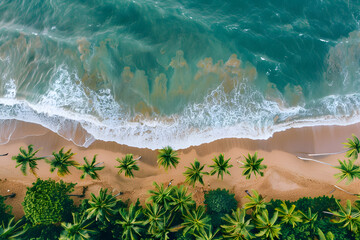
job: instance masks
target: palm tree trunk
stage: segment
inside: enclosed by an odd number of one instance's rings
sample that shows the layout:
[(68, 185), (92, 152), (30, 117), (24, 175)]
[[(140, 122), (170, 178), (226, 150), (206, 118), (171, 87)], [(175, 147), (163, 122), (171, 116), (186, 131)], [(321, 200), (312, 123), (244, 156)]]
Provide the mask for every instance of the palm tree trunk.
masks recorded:
[(352, 193), (341, 188), (336, 185), (334, 185), (334, 187), (348, 194), (355, 196), (360, 196), (360, 194), (358, 194)]
[(133, 160), (139, 160), (143, 157), (141, 156), (140, 156), (137, 158)]
[(297, 156), (297, 158), (301, 160), (312, 161), (319, 163), (328, 165), (334, 167), (336, 166), (333, 165), (328, 163), (313, 159), (309, 158), (305, 158)]
[(334, 214), (330, 212), (326, 211), (324, 211), (322, 212), (333, 216)]
[(84, 198), (85, 196), (86, 191), (88, 187), (86, 186), (87, 187), (83, 187), (83, 191), (81, 195), (72, 194), (68, 194), (68, 196), (75, 196), (79, 198)]
[(14, 193), (7, 195), (3, 196), (5, 199), (10, 198), (14, 198), (16, 195), (16, 193)]
[(306, 154), (309, 156), (321, 156), (334, 155), (344, 153), (348, 151), (348, 149), (345, 149), (345, 150), (337, 152), (331, 153), (318, 153)]
[(95, 167), (101, 164), (104, 164), (104, 162), (101, 162), (94, 165), (94, 167)]
[(248, 196), (252, 197), (252, 196), (248, 190), (245, 190), (245, 192)]
[(0, 156), (7, 156), (9, 154), (7, 153), (5, 154), (1, 154)]
[(115, 197), (119, 196), (123, 194), (123, 192), (120, 192), (117, 194), (113, 196)]

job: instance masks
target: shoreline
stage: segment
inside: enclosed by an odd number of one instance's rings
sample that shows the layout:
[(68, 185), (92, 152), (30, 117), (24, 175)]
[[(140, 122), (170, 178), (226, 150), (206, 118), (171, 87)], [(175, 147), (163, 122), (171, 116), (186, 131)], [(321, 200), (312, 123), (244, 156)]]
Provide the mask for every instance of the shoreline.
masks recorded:
[[(143, 205), (148, 196), (147, 191), (154, 188), (151, 183), (155, 182), (167, 184), (173, 178), (173, 185), (184, 184), (185, 178), (182, 173), (196, 158), (203, 164), (207, 164), (204, 171), (209, 171), (208, 165), (212, 164), (212, 158), (223, 152), (226, 159), (231, 157), (230, 163), (235, 166), (230, 169), (231, 176), (226, 175), (223, 180), (217, 180), (216, 176), (204, 176), (205, 186), (197, 184), (195, 188), (188, 186), (198, 204), (203, 202), (203, 192), (211, 189), (224, 188), (235, 194), (236, 199), (242, 204), (245, 195), (244, 191), (254, 189), (265, 196), (268, 201), (272, 198), (287, 200), (295, 200), (301, 197), (313, 197), (325, 195), (333, 195), (337, 198), (356, 200), (356, 197), (337, 190), (330, 194), (336, 181), (333, 175), (338, 171), (330, 166), (312, 162), (299, 160), (296, 156), (305, 153), (337, 152), (343, 150), (342, 143), (353, 134), (360, 136), (360, 123), (344, 126), (321, 126), (294, 128), (275, 133), (272, 137), (266, 140), (258, 140), (229, 138), (217, 140), (213, 142), (178, 150), (180, 162), (176, 169), (165, 170), (157, 167), (157, 151), (151, 149), (131, 147), (113, 142), (106, 142), (97, 140), (87, 148), (79, 147), (40, 125), (18, 121), (15, 131), (8, 143), (0, 146), (0, 154), (9, 153), (7, 157), (1, 157), (0, 180), (0, 195), (6, 195), (8, 190), (18, 195), (13, 199), (7, 199), (6, 203), (13, 206), (13, 214), (18, 218), (23, 215), (21, 205), (26, 192), (26, 187), (37, 179), (30, 174), (24, 176), (11, 158), (19, 153), (19, 147), (33, 144), (35, 149), (40, 149), (39, 156), (48, 156), (54, 151), (59, 151), (61, 147), (70, 148), (76, 153), (73, 159), (82, 164), (84, 155), (90, 160), (96, 153), (98, 162), (105, 161), (105, 168), (99, 172), (100, 180), (80, 179), (81, 172), (74, 168), (69, 168), (72, 174), (61, 178), (55, 173), (50, 173), (48, 164), (43, 161), (39, 161), (37, 174), (43, 179), (51, 178), (77, 183), (74, 194), (81, 192), (82, 186), (89, 186), (86, 197), (90, 197), (90, 192), (97, 194), (100, 188), (110, 188), (115, 193), (124, 192), (119, 198), (125, 200), (129, 198), (134, 202), (138, 197)], [(263, 177), (252, 177), (248, 180), (244, 177), (237, 161), (244, 159), (243, 155), (252, 154), (258, 150), (258, 156), (264, 158), (263, 163), (268, 166)], [(135, 172), (135, 178), (129, 179), (118, 175), (116, 157), (122, 158), (126, 153), (132, 153), (135, 157), (142, 155), (142, 159), (138, 163), (140, 171)], [(346, 154), (339, 154), (315, 158), (337, 166), (337, 159), (343, 159)], [(356, 180), (347, 187), (343, 181), (337, 185), (351, 192), (360, 193), (360, 181)], [(74, 197), (74, 203), (79, 203), (80, 199)]]

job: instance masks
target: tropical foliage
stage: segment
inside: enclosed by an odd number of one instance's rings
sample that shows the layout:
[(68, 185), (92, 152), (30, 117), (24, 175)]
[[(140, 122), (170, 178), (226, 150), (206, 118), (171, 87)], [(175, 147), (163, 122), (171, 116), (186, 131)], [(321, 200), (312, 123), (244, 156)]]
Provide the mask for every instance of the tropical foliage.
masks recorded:
[(91, 195), (91, 199), (88, 201), (89, 207), (86, 211), (87, 215), (87, 219), (95, 219), (95, 221), (105, 222), (106, 221), (110, 222), (111, 221), (111, 217), (114, 216), (114, 215), (116, 211), (115, 207), (117, 202), (117, 199), (113, 196), (112, 195), (107, 193), (108, 189), (103, 189), (101, 188), (98, 196), (95, 196), (92, 192)]
[(258, 173), (261, 177), (262, 176), (265, 174), (261, 171), (267, 168), (267, 166), (262, 164), (261, 164), (264, 159), (265, 158), (259, 158), (257, 157), (257, 153), (256, 151), (254, 155), (252, 155), (248, 154), (248, 157), (244, 156), (246, 160), (242, 161), (243, 165), (241, 168), (244, 168), (243, 175), (246, 176), (246, 179), (250, 179), (252, 174), (253, 174), (256, 176)]
[(208, 175), (208, 173), (203, 171), (205, 165), (201, 165), (199, 161), (196, 158), (194, 162), (195, 163), (191, 163), (191, 167), (186, 167), (187, 170), (183, 173), (186, 177), (185, 181), (194, 187), (195, 187), (196, 182), (198, 182), (204, 185), (203, 179), (203, 175)]
[(211, 170), (210, 175), (213, 175), (217, 173), (217, 178), (221, 177), (222, 180), (223, 178), (224, 173), (230, 175), (231, 175), (228, 169), (234, 166), (232, 165), (230, 165), (229, 162), (231, 158), (230, 158), (226, 160), (225, 161), (224, 156), (225, 155), (221, 154), (217, 157), (214, 157), (213, 162), (214, 160), (214, 165), (210, 165), (211, 168), (213, 168), (213, 170)]
[(28, 147), (28, 151), (27, 151), (22, 147), (19, 148), (20, 152), (17, 156), (13, 156), (12, 158), (14, 161), (15, 159), (17, 164), (16, 167), (22, 166), (20, 168), (21, 172), (25, 175), (27, 175), (27, 172), (28, 166), (30, 171), (33, 175), (37, 176), (36, 172), (37, 166), (37, 161), (39, 160), (46, 159), (43, 157), (35, 157), (36, 154), (39, 150), (34, 151), (33, 145), (29, 145)]
[(37, 181), (33, 183), (33, 187), (28, 187), (24, 200), (22, 204), (24, 209), (25, 216), (33, 225), (40, 224), (50, 224), (59, 223), (67, 220), (71, 217), (71, 213), (73, 209), (73, 201), (67, 194), (73, 191), (75, 184), (71, 183), (66, 183), (62, 181), (56, 182), (50, 179), (46, 180), (37, 179)]
[(71, 152), (71, 149), (67, 150), (69, 151), (64, 152), (64, 148), (60, 148), (59, 152), (54, 152), (51, 154), (55, 157), (54, 158), (50, 160), (46, 160), (50, 165), (50, 172), (55, 172), (53, 171), (57, 170), (57, 175), (61, 177), (70, 174), (69, 167), (73, 166), (76, 167), (79, 165), (76, 161), (72, 160), (73, 155), (75, 155), (75, 153)]
[(120, 163), (120, 165), (115, 167), (120, 169), (119, 170), (118, 174), (121, 174), (123, 171), (125, 176), (126, 177), (134, 178), (134, 174), (133, 171), (138, 171), (139, 169), (138, 165), (137, 164), (137, 160), (133, 158), (133, 154), (126, 154), (124, 158), (120, 159), (119, 158), (115, 159)]
[(99, 171), (103, 169), (105, 167), (103, 166), (97, 166), (103, 163), (96, 163), (96, 159), (97, 155), (94, 155), (93, 159), (91, 163), (90, 164), (85, 156), (84, 159), (85, 164), (81, 166), (77, 167), (78, 169), (83, 171), (83, 174), (79, 177), (82, 179), (83, 179), (88, 175), (93, 179), (99, 179), (99, 177), (96, 171)]
[(360, 178), (360, 170), (359, 166), (355, 165), (354, 164), (354, 160), (349, 159), (347, 163), (345, 159), (344, 161), (338, 160), (340, 165), (341, 166), (335, 166), (334, 168), (341, 170), (339, 171), (341, 172), (334, 175), (338, 180), (338, 182), (339, 182), (345, 179), (347, 180), (346, 184), (350, 184), (354, 179), (359, 178)]
[(172, 167), (176, 168), (179, 162), (179, 157), (177, 157), (178, 153), (175, 151), (169, 146), (168, 146), (161, 149), (160, 148), (159, 153), (157, 159), (157, 164), (158, 162), (159, 166), (162, 166), (167, 170)]
[(357, 159), (360, 152), (360, 142), (358, 138), (353, 134), (352, 135), (352, 140), (351, 138), (347, 138), (347, 142), (343, 143), (345, 148), (347, 149), (346, 156), (346, 157), (354, 159)]

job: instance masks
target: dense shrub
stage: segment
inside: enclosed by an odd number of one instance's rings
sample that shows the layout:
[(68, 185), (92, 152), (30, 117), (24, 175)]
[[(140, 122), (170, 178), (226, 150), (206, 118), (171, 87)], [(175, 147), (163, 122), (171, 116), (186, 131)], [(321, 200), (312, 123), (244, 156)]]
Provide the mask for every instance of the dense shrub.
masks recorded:
[(219, 189), (219, 188), (216, 190), (212, 190), (205, 194), (205, 200), (204, 202), (207, 208), (207, 213), (210, 215), (211, 219), (211, 224), (212, 224), (214, 228), (218, 228), (222, 223), (223, 225), (223, 221), (221, 218), (225, 216), (227, 214), (231, 214), (231, 212), (237, 208), (238, 203), (235, 198), (233, 194), (229, 193), (229, 190), (223, 189)]
[(71, 213), (74, 209), (73, 208), (73, 201), (67, 194), (73, 191), (75, 184), (71, 183), (65, 183), (62, 181), (58, 182), (58, 183), (53, 180), (45, 180), (37, 179), (37, 181), (33, 183), (33, 187), (28, 187), (27, 189), (26, 195), (22, 204), (24, 209), (25, 217), (30, 220), (33, 225), (38, 224), (50, 224), (57, 223), (71, 219)]
[(0, 225), (1, 225), (3, 221), (5, 224), (14, 216), (11, 213), (12, 207), (4, 203), (5, 199), (4, 197), (0, 195)]

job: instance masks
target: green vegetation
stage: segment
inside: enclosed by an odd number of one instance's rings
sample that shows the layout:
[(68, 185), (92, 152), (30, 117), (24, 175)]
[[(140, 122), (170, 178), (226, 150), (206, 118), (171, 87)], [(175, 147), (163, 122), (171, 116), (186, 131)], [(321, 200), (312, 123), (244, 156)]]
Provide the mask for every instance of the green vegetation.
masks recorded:
[(50, 172), (54, 172), (57, 168), (57, 175), (61, 177), (62, 177), (71, 173), (70, 172), (68, 168), (72, 166), (76, 167), (79, 165), (76, 161), (72, 160), (73, 155), (76, 153), (72, 153), (70, 148), (67, 152), (63, 152), (64, 147), (63, 149), (62, 147), (57, 154), (57, 152), (53, 152), (52, 155), (55, 157), (51, 160), (46, 160), (50, 165)]
[(124, 158), (120, 159), (119, 158), (115, 159), (120, 163), (120, 165), (115, 167), (120, 169), (118, 173), (119, 174), (120, 174), (124, 171), (125, 177), (134, 177), (133, 171), (138, 171), (139, 169), (139, 168), (136, 163), (137, 163), (137, 159), (133, 159), (133, 154), (126, 154)]
[[(98, 195), (91, 193), (89, 199), (83, 199), (79, 206), (74, 205), (70, 193), (74, 190), (75, 184), (58, 181), (37, 179), (27, 191), (22, 205), (26, 216), (16, 222), (11, 214), (11, 209), (6, 203), (6, 199), (0, 196), (0, 239), (63, 240), (68, 239), (81, 240), (90, 239), (99, 240), (103, 239), (156, 240), (218, 240), (222, 239), (241, 240), (253, 239), (258, 240), (274, 239), (287, 240), (332, 240), (336, 239), (345, 240), (360, 240), (360, 199), (352, 204), (349, 200), (344, 204), (333, 197), (300, 198), (296, 201), (268, 200), (255, 190), (246, 191), (247, 195), (238, 202), (229, 190), (223, 189), (204, 191), (204, 203), (199, 203), (197, 191), (197, 204), (187, 186), (181, 185), (174, 186), (153, 182), (154, 189), (149, 190), (146, 202), (142, 207), (139, 201), (135, 203), (124, 202), (111, 194), (110, 190), (101, 188)], [(186, 182), (193, 186), (198, 182), (204, 185), (203, 175), (209, 174), (204, 171), (205, 165), (196, 160), (185, 172)], [(264, 159), (258, 159), (256, 152), (252, 157), (250, 153), (244, 162), (244, 175), (249, 179), (252, 173), (262, 175), (266, 166), (260, 164)], [(222, 154), (218, 158), (214, 158), (211, 174), (222, 178), (224, 173), (229, 175), (230, 159), (225, 160)], [(117, 159), (120, 163), (120, 174), (123, 170), (127, 177), (134, 177), (132, 170), (139, 170), (132, 154), (128, 154), (121, 160)], [(70, 150), (64, 153), (62, 148), (59, 153), (59, 159), (63, 159), (64, 165), (53, 162), (52, 168), (57, 169), (60, 176), (68, 173), (67, 167), (75, 166), (67, 163), (73, 155)], [(83, 171), (82, 179), (87, 175), (95, 179), (99, 177), (95, 172), (104, 168), (97, 169), (96, 154), (90, 164), (84, 157), (85, 164), (77, 168)], [(19, 156), (29, 155), (31, 160), (27, 160), (24, 169), (31, 161), (35, 161), (35, 152), (30, 144), (27, 152), (21, 148)], [(348, 162), (343, 162), (347, 169), (353, 169), (355, 165), (350, 166), (355, 161), (352, 153)], [(337, 175), (340, 180), (349, 179), (351, 175), (343, 173)], [(31, 165), (36, 168), (36, 163)]]
[(242, 160), (243, 166), (240, 167), (243, 168), (244, 168), (243, 175), (246, 176), (246, 179), (250, 179), (251, 175), (252, 174), (254, 174), (256, 176), (258, 173), (261, 177), (262, 176), (265, 174), (261, 171), (267, 168), (267, 166), (262, 164), (261, 164), (264, 159), (265, 158), (259, 158), (258, 160), (257, 153), (256, 151), (255, 153), (252, 157), (249, 153), (247, 158), (245, 155), (245, 159), (243, 162)]
[(33, 225), (42, 224), (54, 224), (62, 222), (71, 219), (71, 214), (73, 210), (73, 201), (67, 194), (73, 191), (75, 184), (71, 183), (64, 183), (63, 181), (57, 182), (51, 179), (45, 180), (37, 179), (37, 181), (33, 183), (33, 187), (28, 187), (27, 189), (26, 195), (22, 204), (24, 210), (25, 216)]
[(36, 161), (44, 159), (46, 158), (42, 157), (35, 157), (36, 154), (39, 150), (34, 151), (33, 145), (29, 145), (28, 147), (28, 151), (27, 151), (21, 147), (19, 148), (20, 152), (17, 156), (13, 156), (12, 159), (15, 160), (16, 160), (17, 166), (16, 164), (16, 168), (20, 166), (22, 167), (20, 169), (24, 175), (27, 175), (27, 171), (28, 165), (30, 171), (33, 175), (37, 176), (36, 172), (35, 171), (37, 168), (37, 163)]
[(229, 162), (231, 158), (230, 158), (226, 160), (224, 159), (224, 155), (222, 154), (220, 154), (219, 157), (216, 157), (212, 160), (214, 161), (214, 165), (210, 165), (213, 169), (210, 173), (210, 175), (213, 175), (217, 173), (217, 177), (221, 176), (221, 179), (223, 179), (223, 175), (224, 173), (230, 175), (231, 175), (228, 169), (234, 166), (232, 165), (230, 165)]
[(204, 185), (203, 179), (203, 175), (208, 175), (208, 173), (201, 170), (203, 170), (205, 166), (206, 165), (201, 165), (199, 161), (196, 158), (194, 163), (191, 163), (191, 167), (186, 167), (187, 169), (184, 173), (184, 174), (186, 177), (185, 181), (194, 187), (195, 187), (196, 182), (198, 182)]
[(99, 163), (96, 163), (96, 159), (97, 155), (94, 155), (93, 159), (90, 165), (86, 157), (84, 157), (84, 160), (85, 164), (81, 166), (80, 166), (76, 168), (83, 171), (83, 173), (80, 178), (83, 179), (88, 175), (93, 179), (100, 179), (96, 171), (98, 171), (102, 170), (105, 166), (98, 167), (98, 165), (103, 164), (103, 162)]
[(179, 162), (179, 157), (177, 157), (177, 152), (173, 150), (170, 146), (167, 146), (160, 150), (157, 158), (157, 164), (158, 162), (159, 166), (163, 166), (167, 171), (172, 165), (175, 169)]

